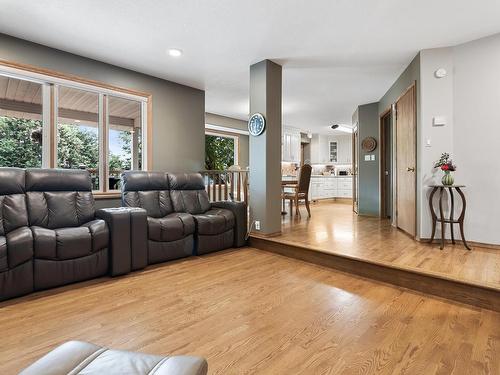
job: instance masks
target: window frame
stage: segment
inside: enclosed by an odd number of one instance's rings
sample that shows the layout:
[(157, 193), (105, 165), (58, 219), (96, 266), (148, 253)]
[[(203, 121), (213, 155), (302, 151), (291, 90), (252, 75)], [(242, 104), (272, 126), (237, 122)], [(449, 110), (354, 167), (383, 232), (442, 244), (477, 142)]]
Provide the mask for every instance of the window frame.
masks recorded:
[(109, 152), (107, 135), (108, 133), (107, 96), (111, 95), (117, 97), (136, 101), (141, 103), (142, 170), (152, 170), (152, 94), (116, 86), (104, 83), (29, 65), (0, 60), (0, 75), (21, 80), (42, 84), (42, 119), (43, 127), (42, 168), (57, 168), (57, 151), (58, 85), (93, 92), (99, 94), (99, 130), (103, 132), (99, 137), (99, 173), (103, 183), (98, 191), (92, 191), (96, 198), (115, 198), (121, 195), (119, 191), (108, 189), (107, 177), (108, 173), (107, 153)]

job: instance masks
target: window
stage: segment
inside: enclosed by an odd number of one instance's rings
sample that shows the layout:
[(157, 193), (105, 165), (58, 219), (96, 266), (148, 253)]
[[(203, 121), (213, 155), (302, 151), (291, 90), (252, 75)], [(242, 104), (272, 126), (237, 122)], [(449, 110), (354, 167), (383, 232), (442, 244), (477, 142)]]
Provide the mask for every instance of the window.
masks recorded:
[(330, 162), (337, 162), (338, 160), (337, 152), (338, 150), (337, 146), (337, 142), (331, 142), (329, 143), (330, 147)]
[(31, 167), (42, 167), (43, 124), (42, 103), (42, 86), (41, 84), (10, 77), (6, 76), (0, 76), (0, 167), (12, 167), (12, 166), (24, 168)]
[(205, 138), (205, 170), (227, 170), (230, 166), (238, 164), (238, 137), (213, 133), (206, 133)]
[(96, 86), (94, 82), (64, 76), (57, 73), (40, 74), (37, 68), (26, 68), (20, 69), (0, 63), (0, 167), (34, 167), (84, 169), (89, 171), (92, 178), (93, 190), (97, 193), (117, 192), (120, 188), (120, 176), (123, 171), (148, 169), (148, 125), (152, 121), (148, 117), (150, 101), (150, 95), (112, 87), (107, 85)]
[(58, 86), (58, 92), (57, 147), (57, 167), (61, 168), (76, 169), (86, 169), (90, 172), (93, 186), (93, 190), (100, 190), (99, 167), (99, 95), (95, 93), (73, 88), (62, 86)]
[(121, 188), (120, 183), (121, 183), (120, 176), (123, 171), (130, 170), (142, 170), (141, 123), (141, 103), (136, 101), (109, 96), (108, 99), (108, 150), (109, 148), (108, 160), (109, 190), (117, 190)]

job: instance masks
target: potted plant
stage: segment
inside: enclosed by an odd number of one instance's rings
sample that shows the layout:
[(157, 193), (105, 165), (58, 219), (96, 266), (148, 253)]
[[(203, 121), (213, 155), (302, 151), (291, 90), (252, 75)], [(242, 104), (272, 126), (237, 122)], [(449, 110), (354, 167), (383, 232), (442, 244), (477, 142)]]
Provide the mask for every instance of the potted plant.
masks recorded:
[(454, 177), (452, 173), (450, 173), (456, 171), (456, 165), (454, 165), (452, 160), (450, 157), (449, 153), (443, 153), (438, 161), (435, 163), (434, 168), (440, 168), (445, 173), (443, 177), (442, 178), (442, 184), (446, 186), (449, 186), (453, 185), (454, 181)]

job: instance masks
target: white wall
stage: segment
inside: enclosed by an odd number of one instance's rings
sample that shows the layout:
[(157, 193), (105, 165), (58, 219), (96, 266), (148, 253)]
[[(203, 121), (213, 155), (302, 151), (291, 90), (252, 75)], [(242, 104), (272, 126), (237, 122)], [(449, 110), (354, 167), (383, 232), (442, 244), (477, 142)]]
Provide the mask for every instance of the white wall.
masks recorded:
[(467, 199), (466, 234), (470, 240), (486, 243), (500, 244), (500, 227), (498, 215), (500, 211), (499, 195), (500, 191), (500, 167), (499, 162), (496, 158), (499, 152), (500, 134), (500, 34), (492, 36), (453, 47), (454, 63), (454, 88), (453, 92), (455, 121), (453, 134), (454, 152), (458, 169), (456, 173), (456, 180), (467, 185), (466, 193)]
[[(421, 51), (421, 100), (418, 157), (421, 174), (420, 185), (421, 190), (420, 215), (420, 234), (422, 238), (429, 238), (431, 230), (431, 218), (428, 206), (429, 183), (440, 181), (443, 172), (432, 170), (433, 162), (438, 159), (442, 152), (450, 152), (459, 169), (455, 174), (455, 183), (468, 186), (464, 190), (467, 200), (467, 210), (465, 226), (466, 238), (472, 241), (493, 244), (500, 244), (500, 227), (498, 223), (498, 215), (500, 203), (496, 196), (500, 191), (500, 167), (495, 159), (500, 138), (500, 34), (452, 47)], [(443, 127), (432, 127), (433, 116), (447, 116), (447, 125)], [(442, 67), (448, 71), (448, 76), (440, 79), (434, 78), (434, 71)], [(426, 146), (426, 139), (431, 139), (431, 147)]]
[[(453, 50), (449, 48), (438, 48), (440, 49), (423, 50), (420, 54), (420, 118), (417, 143), (418, 175), (418, 185), (417, 194), (419, 194), (417, 215), (420, 219), (417, 226), (421, 238), (431, 238), (431, 215), (428, 200), (431, 190), (428, 186), (441, 181), (442, 172), (433, 168), (435, 161), (439, 159), (443, 151), (454, 155), (453, 138), (454, 119), (453, 92)], [(433, 126), (433, 119), (437, 116), (445, 116), (448, 123), (444, 126)], [(443, 78), (435, 78), (435, 71), (440, 68), (447, 69), (448, 75)], [(431, 143), (430, 148), (426, 143), (429, 139)]]

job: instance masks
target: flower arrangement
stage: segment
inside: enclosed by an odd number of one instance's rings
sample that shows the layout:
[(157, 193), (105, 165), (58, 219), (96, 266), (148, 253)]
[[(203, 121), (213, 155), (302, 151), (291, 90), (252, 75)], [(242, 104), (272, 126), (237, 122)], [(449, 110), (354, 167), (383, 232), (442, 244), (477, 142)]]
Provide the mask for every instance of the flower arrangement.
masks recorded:
[(457, 168), (450, 157), (450, 153), (443, 153), (438, 161), (434, 163), (434, 168), (438, 168), (442, 170), (445, 174), (442, 179), (442, 181), (443, 185), (447, 185), (448, 186), (453, 185), (454, 181), (454, 176), (450, 173), (456, 171)]

